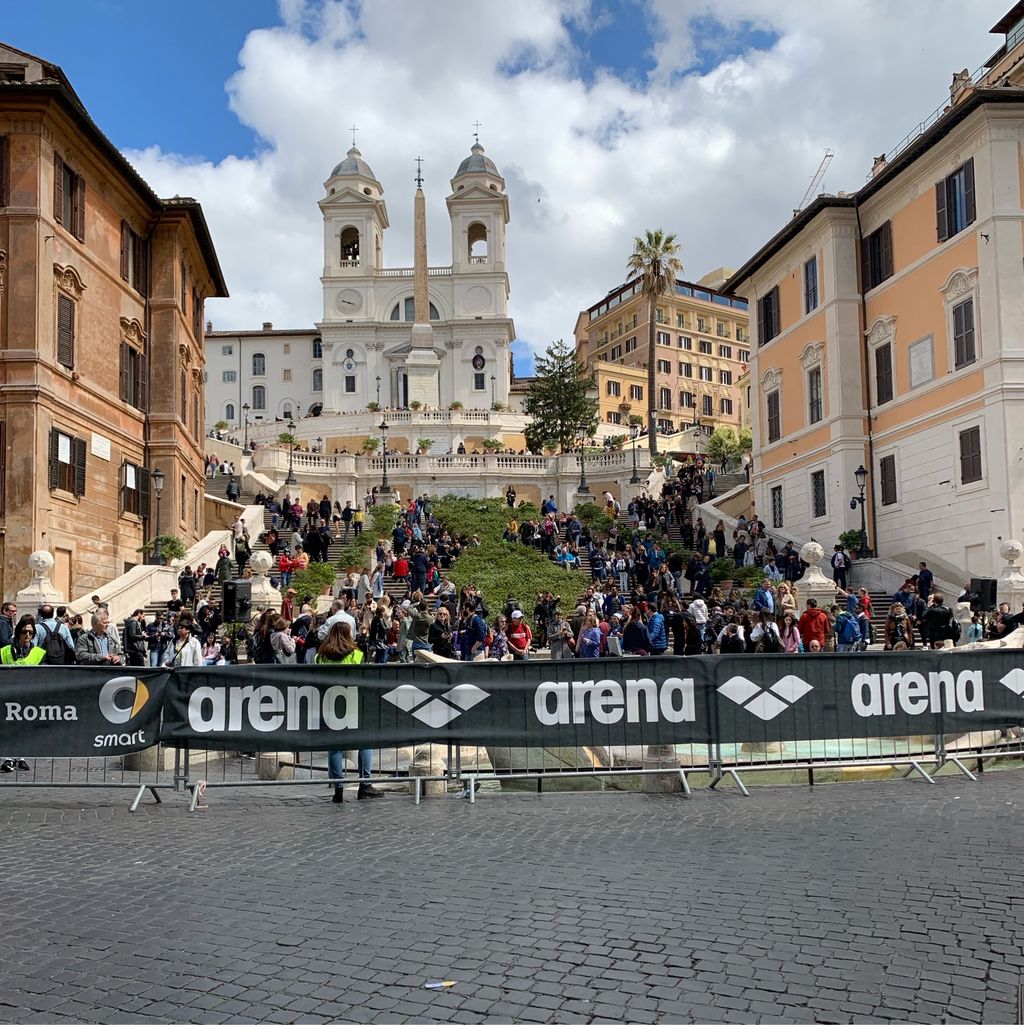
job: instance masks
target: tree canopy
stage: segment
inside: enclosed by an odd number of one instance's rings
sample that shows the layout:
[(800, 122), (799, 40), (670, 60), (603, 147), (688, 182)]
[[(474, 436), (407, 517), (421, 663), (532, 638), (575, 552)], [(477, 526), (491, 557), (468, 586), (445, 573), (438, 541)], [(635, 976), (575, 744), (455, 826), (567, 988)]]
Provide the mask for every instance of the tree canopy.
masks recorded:
[(546, 447), (558, 447), (562, 452), (576, 447), (579, 431), (585, 427), (589, 435), (596, 428), (598, 407), (597, 401), (588, 394), (595, 386), (595, 378), (588, 369), (577, 361), (574, 348), (560, 339), (551, 344), (536, 361), (536, 377), (524, 402), (524, 411), (530, 420), (525, 432), (527, 444), (531, 451), (540, 452)]

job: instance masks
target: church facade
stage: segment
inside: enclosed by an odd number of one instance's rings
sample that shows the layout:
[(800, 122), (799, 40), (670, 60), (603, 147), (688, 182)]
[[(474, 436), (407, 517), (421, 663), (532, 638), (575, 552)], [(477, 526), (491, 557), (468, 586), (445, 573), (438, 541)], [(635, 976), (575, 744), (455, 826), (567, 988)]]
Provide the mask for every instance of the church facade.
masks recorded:
[(446, 202), (451, 224), (452, 264), (433, 268), (427, 264), (425, 198), (420, 186), (415, 192), (413, 267), (385, 266), (385, 242), (389, 222), (383, 187), (355, 145), (329, 175), (320, 204), (324, 226), (322, 318), (311, 328), (233, 332), (207, 333), (207, 424), (224, 421), (239, 429), (247, 416), (251, 424), (315, 412), (356, 412), (377, 401), (383, 408), (448, 408), (455, 402), (467, 409), (490, 409), (496, 404), (509, 405), (514, 325), (508, 314), (509, 281), (505, 261), (505, 233), (510, 215), (504, 180), (478, 142), (456, 170)]

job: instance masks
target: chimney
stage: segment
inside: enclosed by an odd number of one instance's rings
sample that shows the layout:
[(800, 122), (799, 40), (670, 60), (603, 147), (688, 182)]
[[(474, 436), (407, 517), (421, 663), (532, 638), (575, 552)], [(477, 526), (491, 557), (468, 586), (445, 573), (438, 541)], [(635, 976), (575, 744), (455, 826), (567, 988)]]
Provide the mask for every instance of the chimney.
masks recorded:
[(971, 75), (966, 67), (962, 71), (953, 74), (950, 89), (950, 95), (951, 101), (954, 105), (960, 98), (962, 93), (971, 86)]
[(874, 157), (871, 172), (872, 179), (882, 173), (887, 165), (887, 161), (885, 153)]
[(206, 333), (213, 333), (213, 324), (212, 320), (207, 320), (206, 325)]
[(262, 329), (264, 331), (269, 331), (273, 330), (273, 322), (263, 322)]

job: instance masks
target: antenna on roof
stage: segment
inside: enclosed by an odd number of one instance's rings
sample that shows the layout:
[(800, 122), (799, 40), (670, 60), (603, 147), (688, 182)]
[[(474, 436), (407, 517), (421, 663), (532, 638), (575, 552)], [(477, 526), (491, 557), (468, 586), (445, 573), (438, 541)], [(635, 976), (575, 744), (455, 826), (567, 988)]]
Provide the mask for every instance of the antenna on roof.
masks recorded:
[(475, 143), (479, 145), (479, 128), (483, 126), (481, 122), (477, 121), (473, 123), (474, 127), (474, 135)]
[(824, 179), (825, 174), (834, 156), (834, 150), (826, 148), (822, 159), (817, 171), (811, 181), (797, 208), (794, 209), (793, 216), (797, 216), (809, 203)]
[(417, 175), (415, 179), (418, 188), (421, 188), (423, 180), (422, 175), (422, 158), (418, 156), (416, 159), (417, 167)]

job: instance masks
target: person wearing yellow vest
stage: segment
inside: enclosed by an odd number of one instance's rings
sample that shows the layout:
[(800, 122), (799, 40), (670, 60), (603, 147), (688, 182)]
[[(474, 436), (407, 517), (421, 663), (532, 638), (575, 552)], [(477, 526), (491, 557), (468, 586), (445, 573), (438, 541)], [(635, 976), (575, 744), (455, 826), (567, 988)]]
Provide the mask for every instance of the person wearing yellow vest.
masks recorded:
[[(348, 622), (339, 620), (332, 625), (325, 639), (318, 646), (316, 658), (316, 664), (357, 665), (363, 662), (363, 653), (356, 645), (353, 639), (351, 626)], [(342, 750), (331, 750), (328, 757), (329, 781), (341, 781), (345, 776), (344, 756)], [(359, 749), (358, 754), (358, 775), (361, 780), (368, 780), (371, 772), (371, 749)], [(358, 791), (358, 799), (383, 797), (384, 793), (367, 782), (361, 782)], [(344, 789), (339, 782), (334, 785), (333, 803), (343, 803)]]
[(46, 653), (45, 648), (35, 645), (36, 624), (32, 616), (22, 616), (14, 630), (11, 643), (0, 648), (0, 664), (7, 666), (36, 666), (44, 661)]

